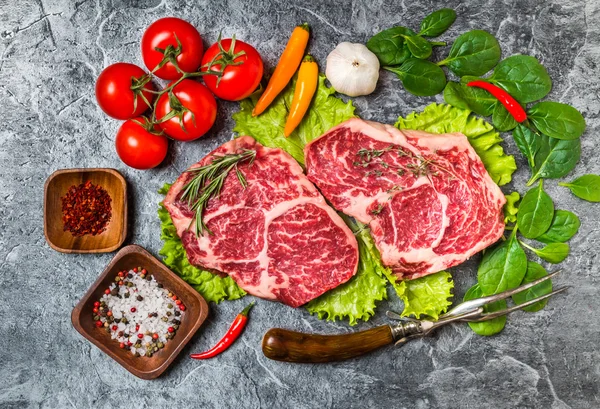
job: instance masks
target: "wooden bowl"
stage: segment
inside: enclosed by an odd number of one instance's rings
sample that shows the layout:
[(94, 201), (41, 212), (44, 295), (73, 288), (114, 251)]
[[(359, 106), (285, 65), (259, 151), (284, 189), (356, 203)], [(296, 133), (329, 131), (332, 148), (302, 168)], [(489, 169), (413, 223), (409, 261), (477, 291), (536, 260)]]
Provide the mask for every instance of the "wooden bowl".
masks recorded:
[[(98, 253), (111, 252), (119, 248), (123, 243), (127, 234), (127, 189), (126, 182), (120, 173), (113, 169), (97, 168), (93, 169), (67, 169), (55, 171), (45, 182), (44, 203), (44, 233), (47, 241), (51, 248), (60, 252), (69, 253)], [(62, 219), (62, 204), (61, 199), (72, 185), (79, 185), (89, 180), (95, 185), (99, 185), (107, 191), (111, 198), (112, 215), (106, 230), (100, 234), (94, 236), (90, 235), (75, 237), (69, 232), (63, 230), (64, 226)]]
[[(154, 379), (163, 373), (197, 331), (205, 320), (208, 314), (208, 305), (201, 295), (143, 248), (136, 245), (129, 245), (120, 250), (115, 256), (100, 276), (72, 311), (71, 318), (74, 328), (83, 336), (137, 377), (144, 379)], [(151, 357), (136, 357), (129, 351), (120, 348), (118, 343), (102, 328), (95, 328), (92, 311), (94, 302), (100, 299), (104, 292), (114, 280), (119, 271), (132, 269), (138, 266), (145, 268), (160, 283), (178, 296), (186, 307), (185, 313), (175, 337), (165, 344), (164, 348), (160, 350)]]

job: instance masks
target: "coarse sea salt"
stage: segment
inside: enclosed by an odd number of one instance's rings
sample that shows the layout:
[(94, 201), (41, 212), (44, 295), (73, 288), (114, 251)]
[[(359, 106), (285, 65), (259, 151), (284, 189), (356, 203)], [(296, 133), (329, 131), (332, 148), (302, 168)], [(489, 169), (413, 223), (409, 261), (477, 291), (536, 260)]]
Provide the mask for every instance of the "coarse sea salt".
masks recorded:
[[(161, 287), (154, 277), (150, 275), (151, 279), (141, 278), (141, 274), (130, 270), (122, 279), (124, 284), (112, 283), (109, 288), (112, 293), (103, 295), (100, 300), (112, 314), (113, 322), (106, 316), (99, 316), (101, 323), (108, 322), (112, 339), (129, 347), (132, 354), (147, 355), (150, 348), (153, 353), (161, 342), (164, 346), (168, 341), (167, 335), (174, 336), (185, 314), (169, 295), (169, 290)], [(157, 334), (159, 338), (153, 339), (152, 334)], [(120, 322), (122, 318), (126, 318), (126, 323)], [(168, 332), (170, 327), (173, 332)], [(137, 335), (142, 334), (142, 339)], [(126, 285), (130, 282), (131, 286)]]

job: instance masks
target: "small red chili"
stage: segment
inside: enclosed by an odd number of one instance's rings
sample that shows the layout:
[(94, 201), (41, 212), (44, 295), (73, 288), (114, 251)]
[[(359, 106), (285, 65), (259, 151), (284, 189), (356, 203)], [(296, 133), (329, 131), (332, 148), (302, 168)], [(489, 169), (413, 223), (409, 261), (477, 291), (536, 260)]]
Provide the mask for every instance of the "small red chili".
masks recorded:
[(481, 88), (487, 91), (495, 97), (502, 104), (518, 123), (524, 122), (527, 118), (527, 114), (521, 105), (507, 92), (501, 88), (486, 81), (478, 80), (467, 83), (467, 86)]
[(225, 351), (241, 334), (247, 323), (248, 318), (248, 314), (255, 302), (251, 302), (241, 313), (238, 314), (225, 335), (214, 347), (209, 350), (202, 353), (192, 354), (189, 356), (194, 359), (205, 359), (214, 357)]

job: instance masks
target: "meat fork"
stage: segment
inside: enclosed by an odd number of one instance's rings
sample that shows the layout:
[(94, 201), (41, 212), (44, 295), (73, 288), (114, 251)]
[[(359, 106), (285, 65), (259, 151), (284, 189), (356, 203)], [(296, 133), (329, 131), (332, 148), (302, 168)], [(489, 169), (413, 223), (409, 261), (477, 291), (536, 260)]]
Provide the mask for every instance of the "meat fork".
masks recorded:
[(541, 301), (566, 290), (568, 286), (563, 287), (519, 305), (495, 312), (485, 312), (485, 306), (510, 297), (515, 294), (533, 287), (557, 275), (559, 271), (553, 273), (521, 286), (498, 294), (475, 299), (464, 302), (458, 305), (439, 317), (437, 321), (424, 320), (402, 317), (398, 313), (387, 311), (388, 318), (399, 321), (392, 325), (384, 325), (364, 331), (349, 334), (331, 335), (308, 334), (277, 328), (269, 329), (262, 340), (262, 349), (265, 356), (271, 359), (289, 362), (299, 362), (312, 363), (338, 361), (360, 356), (388, 344), (402, 345), (412, 339), (426, 336), (438, 328), (453, 322), (481, 322), (505, 315)]

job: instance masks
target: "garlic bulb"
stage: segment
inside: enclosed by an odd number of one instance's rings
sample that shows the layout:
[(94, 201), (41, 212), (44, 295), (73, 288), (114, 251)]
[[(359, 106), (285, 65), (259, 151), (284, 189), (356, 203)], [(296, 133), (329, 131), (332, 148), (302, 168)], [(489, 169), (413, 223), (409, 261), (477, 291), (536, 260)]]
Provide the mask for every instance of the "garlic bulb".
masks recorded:
[(379, 71), (380, 65), (377, 57), (365, 45), (357, 43), (342, 42), (328, 55), (326, 67), (326, 76), (335, 90), (338, 92), (352, 97), (371, 94), (374, 91), (379, 77)]

